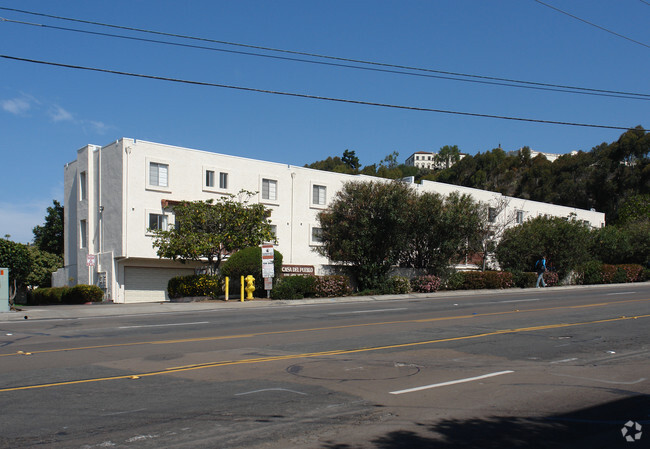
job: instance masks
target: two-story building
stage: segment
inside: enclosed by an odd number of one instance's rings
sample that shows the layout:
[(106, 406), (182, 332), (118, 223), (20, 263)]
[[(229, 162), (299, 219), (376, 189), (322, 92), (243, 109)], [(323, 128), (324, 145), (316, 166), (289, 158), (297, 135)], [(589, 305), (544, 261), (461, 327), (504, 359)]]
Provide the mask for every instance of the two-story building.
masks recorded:
[[(150, 230), (174, 224), (173, 210), (166, 205), (180, 200), (205, 200), (246, 190), (257, 194), (250, 200), (261, 203), (271, 210), (271, 222), (278, 241), (276, 249), (282, 253), (286, 267), (314, 267), (315, 274), (327, 273), (331, 262), (312, 250), (320, 244), (317, 214), (325, 209), (345, 182), (356, 180), (380, 180), (372, 177), (336, 173), (130, 139), (123, 138), (103, 147), (88, 145), (77, 151), (77, 159), (65, 166), (65, 207), (64, 211), (65, 267), (53, 275), (53, 285), (96, 284), (105, 289), (107, 298), (116, 302), (167, 301), (166, 289), (168, 280), (175, 276), (193, 273), (198, 264), (184, 264), (159, 258), (152, 244), (153, 238)], [(497, 220), (515, 212), (518, 222), (542, 214), (567, 217), (572, 214), (596, 227), (604, 226), (604, 214), (559, 206), (504, 197), (497, 193), (426, 181), (412, 186), (419, 191), (434, 191), (444, 195), (454, 191), (470, 194), (477, 200), (490, 204), (507, 204), (507, 210), (501, 207), (492, 219)]]

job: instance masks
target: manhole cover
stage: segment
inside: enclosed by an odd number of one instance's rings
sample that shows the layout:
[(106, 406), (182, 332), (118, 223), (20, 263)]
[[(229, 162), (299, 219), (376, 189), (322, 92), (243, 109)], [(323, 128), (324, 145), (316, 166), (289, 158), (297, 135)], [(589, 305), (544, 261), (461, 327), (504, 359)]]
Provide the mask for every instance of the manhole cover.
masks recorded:
[(286, 371), (291, 374), (301, 377), (315, 379), (352, 381), (353, 380), (377, 380), (394, 379), (412, 376), (420, 372), (420, 367), (413, 364), (395, 362), (373, 361), (345, 360), (329, 360), (327, 361), (316, 361), (292, 365), (288, 367)]

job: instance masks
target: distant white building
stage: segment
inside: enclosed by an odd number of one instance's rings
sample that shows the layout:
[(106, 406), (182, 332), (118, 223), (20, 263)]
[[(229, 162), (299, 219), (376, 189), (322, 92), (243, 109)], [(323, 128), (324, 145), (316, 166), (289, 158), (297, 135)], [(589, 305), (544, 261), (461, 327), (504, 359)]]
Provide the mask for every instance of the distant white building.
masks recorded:
[[(53, 285), (97, 284), (106, 290), (106, 298), (117, 302), (168, 301), (166, 290), (168, 280), (175, 276), (194, 273), (195, 264), (182, 264), (157, 257), (149, 230), (174, 224), (173, 210), (165, 206), (171, 202), (186, 200), (205, 200), (245, 190), (258, 192), (252, 200), (263, 204), (271, 210), (271, 221), (278, 240), (277, 250), (282, 253), (287, 270), (300, 272), (313, 269), (316, 275), (329, 273), (330, 261), (312, 250), (320, 244), (317, 214), (325, 209), (345, 182), (357, 180), (387, 180), (360, 175), (348, 175), (130, 139), (123, 138), (103, 147), (88, 145), (77, 151), (77, 159), (65, 165), (65, 205), (64, 214), (65, 266), (53, 275)], [(412, 186), (419, 191), (431, 191), (446, 195), (454, 191), (469, 194), (477, 200), (496, 205), (492, 220), (503, 220), (515, 213), (516, 223), (540, 215), (568, 217), (572, 214), (594, 227), (604, 226), (604, 214), (595, 212), (505, 197), (497, 193), (427, 181)]]
[[(419, 168), (432, 170), (437, 169), (441, 169), (446, 168), (446, 162), (436, 161), (438, 153), (432, 152), (419, 151), (414, 153), (405, 160), (405, 165)], [(460, 159), (464, 158), (467, 155), (462, 153), (460, 155)]]
[[(539, 155), (541, 155), (546, 158), (549, 162), (553, 162), (561, 156), (562, 154), (551, 153), (535, 151), (530, 148), (530, 154), (531, 160)], [(513, 151), (508, 152), (507, 155), (512, 156), (518, 156), (524, 148), (520, 148), (520, 149)], [(569, 154), (574, 155), (578, 154), (578, 151), (573, 151)]]

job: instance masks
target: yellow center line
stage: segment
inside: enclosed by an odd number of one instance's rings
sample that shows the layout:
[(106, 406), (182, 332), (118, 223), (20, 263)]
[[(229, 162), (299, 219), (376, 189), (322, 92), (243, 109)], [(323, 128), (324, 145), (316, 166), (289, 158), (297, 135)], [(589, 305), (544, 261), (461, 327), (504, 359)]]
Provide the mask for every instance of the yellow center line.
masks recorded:
[(440, 339), (371, 347), (366, 347), (351, 349), (341, 349), (310, 353), (263, 357), (238, 360), (222, 361), (171, 368), (165, 370), (145, 373), (108, 377), (77, 380), (0, 389), (0, 393), (6, 392), (46, 388), (114, 380), (133, 379), (218, 367), (279, 361), (303, 358), (309, 358), (342, 355), (365, 352), (404, 348), (410, 347), (481, 338), (500, 335), (570, 327), (590, 325), (645, 318), (650, 318), (650, 314), (630, 317), (621, 317), (574, 323), (562, 323), (539, 326), (499, 330), (491, 332)]
[[(380, 326), (413, 323), (423, 323), (466, 319), (513, 314), (543, 312), (557, 310), (577, 309), (589, 307), (602, 307), (616, 304), (644, 302), (650, 301), (650, 299), (615, 301), (581, 305), (562, 306), (521, 310), (515, 310), (477, 314), (471, 314), (454, 316), (407, 320), (388, 321), (347, 325), (286, 330), (232, 335), (182, 339), (120, 343), (56, 349), (35, 351), (29, 351), (29, 355), (39, 354), (98, 349), (113, 348), (144, 345), (158, 345), (201, 342), (275, 335), (345, 329), (362, 327)], [(24, 355), (26, 351), (16, 351), (18, 352), (0, 354), (0, 357)]]

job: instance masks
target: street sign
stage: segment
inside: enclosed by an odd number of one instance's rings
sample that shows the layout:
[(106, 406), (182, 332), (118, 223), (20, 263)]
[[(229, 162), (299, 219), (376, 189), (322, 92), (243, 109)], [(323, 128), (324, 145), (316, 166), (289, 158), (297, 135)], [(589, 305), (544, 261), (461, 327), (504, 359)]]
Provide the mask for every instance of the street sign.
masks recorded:
[(263, 278), (274, 278), (274, 250), (272, 244), (262, 244), (262, 274)]
[(87, 257), (87, 266), (90, 267), (95, 266), (95, 255), (93, 254), (88, 254)]

